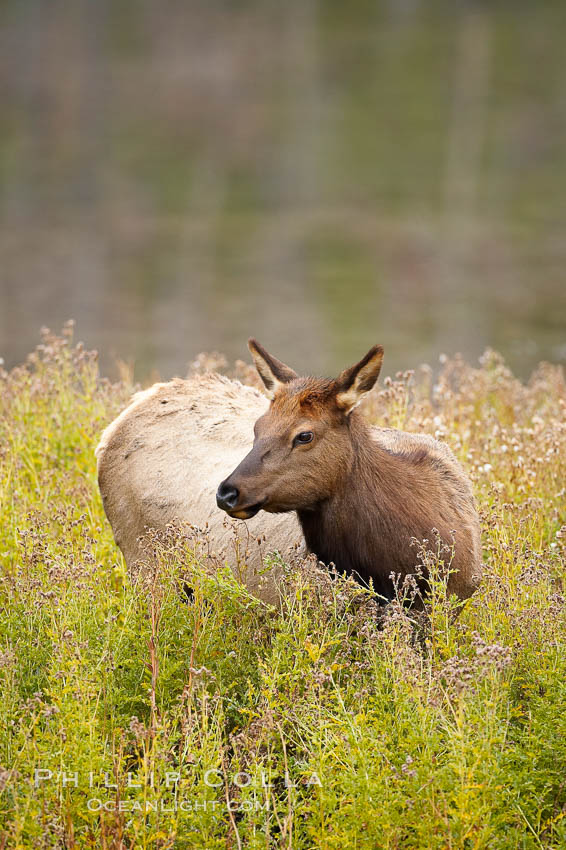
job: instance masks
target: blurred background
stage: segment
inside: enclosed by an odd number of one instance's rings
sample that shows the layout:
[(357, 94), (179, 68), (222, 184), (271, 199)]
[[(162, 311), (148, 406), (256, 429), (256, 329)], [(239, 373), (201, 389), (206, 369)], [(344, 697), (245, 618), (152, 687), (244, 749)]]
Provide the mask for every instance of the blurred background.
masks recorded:
[(0, 116), (0, 354), (8, 367), (18, 362), (36, 345), (41, 324), (57, 330), (68, 317), (77, 319), (76, 337), (100, 351), (103, 372), (115, 376), (117, 357), (133, 363), (138, 380), (183, 373), (198, 351), (220, 350), (230, 358), (247, 357), (246, 340), (250, 334), (300, 370), (329, 374), (356, 360), (376, 341), (386, 346), (385, 374), (459, 351), (473, 360), (489, 345), (501, 351), (515, 372), (525, 378), (540, 359), (566, 362), (566, 3), (562, 0), (445, 0), (255, 0), (119, 0), (4, 0), (0, 6), (2, 105)]

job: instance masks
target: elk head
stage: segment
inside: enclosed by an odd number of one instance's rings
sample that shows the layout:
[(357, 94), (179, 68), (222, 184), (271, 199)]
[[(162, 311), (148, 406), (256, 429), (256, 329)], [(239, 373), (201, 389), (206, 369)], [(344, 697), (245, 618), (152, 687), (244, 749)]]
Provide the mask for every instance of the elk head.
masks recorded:
[(351, 413), (378, 378), (383, 357), (382, 346), (374, 346), (359, 363), (345, 370), (334, 380), (299, 376), (289, 367), (271, 355), (253, 338), (247, 344), (271, 402), (269, 410), (255, 422), (253, 447), (239, 465), (219, 486), (216, 497), (218, 506), (234, 518), (249, 519), (262, 509), (269, 512), (305, 511), (315, 510), (320, 503), (335, 494), (351, 469), (355, 455), (351, 434)]

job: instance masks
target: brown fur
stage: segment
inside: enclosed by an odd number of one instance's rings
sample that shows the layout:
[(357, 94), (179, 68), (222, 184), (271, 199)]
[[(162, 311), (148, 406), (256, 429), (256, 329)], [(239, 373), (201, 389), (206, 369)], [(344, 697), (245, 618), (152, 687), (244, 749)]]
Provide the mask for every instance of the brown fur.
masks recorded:
[[(271, 407), (256, 423), (254, 447), (221, 486), (236, 488), (238, 500), (228, 513), (245, 519), (259, 510), (275, 513), (296, 510), (308, 547), (323, 561), (373, 584), (378, 592), (390, 600), (395, 590), (389, 574), (413, 574), (418, 560), (411, 538), (433, 540), (434, 528), (446, 544), (455, 546), (447, 589), (465, 599), (475, 590), (481, 575), (480, 527), (469, 480), (449, 448), (426, 435), (410, 434), (390, 429), (369, 428), (354, 407), (377, 380), (383, 352), (379, 347), (372, 349), (360, 363), (343, 372), (336, 381), (299, 377), (251, 340), (250, 346), (261, 376), (272, 395)], [(306, 445), (297, 443), (297, 434), (311, 432), (314, 438)]]

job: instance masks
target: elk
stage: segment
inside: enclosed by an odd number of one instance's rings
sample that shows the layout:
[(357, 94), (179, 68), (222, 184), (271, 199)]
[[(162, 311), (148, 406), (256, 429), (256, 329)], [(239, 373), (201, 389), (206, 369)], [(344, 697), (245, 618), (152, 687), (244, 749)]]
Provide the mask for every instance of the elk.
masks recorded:
[[(384, 352), (377, 345), (356, 365), (342, 372), (337, 379), (302, 378), (251, 339), (250, 351), (269, 398), (254, 389), (214, 373), (157, 384), (135, 395), (128, 407), (105, 429), (97, 449), (98, 481), (106, 514), (130, 572), (147, 561), (144, 539), (148, 528), (162, 529), (179, 521), (207, 530), (217, 561), (228, 563), (252, 593), (270, 604), (279, 601), (278, 570), (264, 571), (264, 556), (275, 549), (285, 558), (302, 545), (321, 560), (368, 583), (387, 600), (394, 596), (391, 574), (413, 575), (418, 558), (411, 539), (430, 539), (433, 528), (451, 546), (454, 532), (454, 552), (447, 581), (449, 591), (464, 599), (474, 591), (482, 574), (479, 523), (468, 478), (447, 446), (428, 436), (368, 426), (356, 407), (377, 381)], [(235, 535), (246, 556), (242, 559), (233, 545)]]
[(249, 521), (260, 511), (272, 514), (296, 512), (308, 549), (324, 562), (373, 585), (377, 593), (388, 601), (395, 597), (393, 574), (403, 577), (415, 573), (417, 556), (411, 540), (430, 540), (435, 533), (452, 552), (447, 579), (447, 591), (465, 599), (473, 593), (481, 577), (480, 527), (469, 479), (448, 447), (429, 436), (369, 426), (356, 407), (376, 383), (383, 361), (383, 347), (374, 345), (361, 361), (344, 371), (334, 380), (299, 376), (295, 371), (268, 353), (256, 340), (249, 340), (250, 351), (271, 402), (268, 410), (255, 422), (253, 446), (230, 475), (220, 482), (216, 496), (217, 504), (231, 517)]

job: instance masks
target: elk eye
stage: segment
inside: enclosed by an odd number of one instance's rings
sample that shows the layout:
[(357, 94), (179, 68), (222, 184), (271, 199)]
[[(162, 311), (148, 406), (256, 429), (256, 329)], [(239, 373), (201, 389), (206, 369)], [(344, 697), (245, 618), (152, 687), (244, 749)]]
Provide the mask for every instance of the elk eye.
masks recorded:
[(294, 439), (294, 445), (310, 443), (313, 439), (314, 435), (312, 431), (306, 431), (298, 434)]

